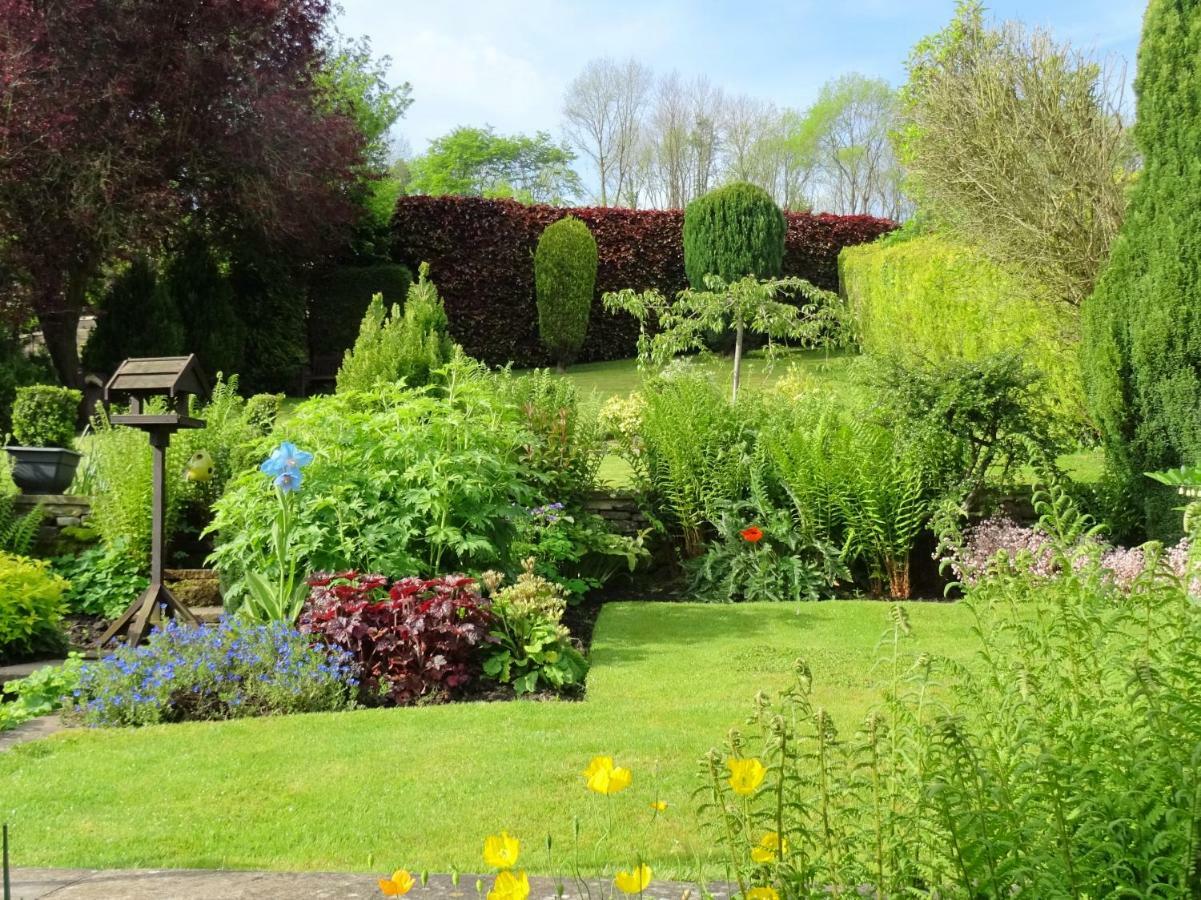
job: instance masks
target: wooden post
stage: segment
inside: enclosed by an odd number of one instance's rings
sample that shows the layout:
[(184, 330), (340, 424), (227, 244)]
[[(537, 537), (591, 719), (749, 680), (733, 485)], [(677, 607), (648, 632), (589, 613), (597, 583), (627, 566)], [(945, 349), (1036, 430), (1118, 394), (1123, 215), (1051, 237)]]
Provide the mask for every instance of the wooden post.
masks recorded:
[(152, 542), (150, 584), (146, 589), (103, 634), (93, 649), (98, 653), (119, 635), (125, 634), (127, 646), (136, 646), (144, 639), (152, 623), (164, 621), (169, 615), (194, 626), (197, 622), (191, 611), (177, 601), (163, 583), (165, 547), (166, 470), (166, 452), (174, 427), (168, 424), (160, 424), (147, 428), (152, 452)]

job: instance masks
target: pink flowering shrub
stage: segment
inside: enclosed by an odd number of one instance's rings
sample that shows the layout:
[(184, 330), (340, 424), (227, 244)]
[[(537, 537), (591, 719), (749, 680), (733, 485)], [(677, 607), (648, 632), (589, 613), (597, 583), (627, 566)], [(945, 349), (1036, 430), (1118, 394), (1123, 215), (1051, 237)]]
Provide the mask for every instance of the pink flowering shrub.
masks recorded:
[[(969, 530), (962, 546), (943, 559), (959, 582), (971, 586), (991, 572), (1002, 570), (1013, 572), (1022, 571), (1041, 578), (1049, 578), (1057, 574), (1059, 565), (1050, 536), (1036, 527), (1019, 524), (1006, 516), (995, 516), (984, 520)], [(1148, 566), (1148, 554), (1143, 547), (1116, 547), (1090, 539), (1098, 544), (1100, 565), (1109, 575), (1114, 585), (1122, 591), (1128, 591), (1134, 581)], [(1189, 544), (1186, 537), (1176, 545), (1164, 549), (1160, 563), (1168, 573), (1178, 577), (1186, 572)], [(1077, 569), (1084, 565), (1088, 557), (1082, 544), (1075, 563)]]

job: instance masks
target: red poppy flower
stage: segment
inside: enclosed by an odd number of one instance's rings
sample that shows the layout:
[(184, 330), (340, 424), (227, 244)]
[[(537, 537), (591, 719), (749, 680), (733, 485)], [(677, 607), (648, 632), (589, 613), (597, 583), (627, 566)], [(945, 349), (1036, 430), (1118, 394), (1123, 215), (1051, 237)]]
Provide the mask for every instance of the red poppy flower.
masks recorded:
[(763, 538), (764, 534), (757, 526), (752, 525), (742, 530), (740, 534), (743, 539), (750, 543), (757, 543)]

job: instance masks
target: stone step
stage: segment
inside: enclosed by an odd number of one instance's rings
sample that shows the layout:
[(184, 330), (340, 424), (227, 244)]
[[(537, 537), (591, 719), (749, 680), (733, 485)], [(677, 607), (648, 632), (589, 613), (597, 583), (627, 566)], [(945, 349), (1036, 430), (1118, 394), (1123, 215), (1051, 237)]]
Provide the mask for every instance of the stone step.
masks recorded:
[(194, 607), (189, 610), (197, 619), (202, 624), (214, 624), (218, 622), (224, 613), (224, 608), (220, 606), (208, 606), (204, 607)]

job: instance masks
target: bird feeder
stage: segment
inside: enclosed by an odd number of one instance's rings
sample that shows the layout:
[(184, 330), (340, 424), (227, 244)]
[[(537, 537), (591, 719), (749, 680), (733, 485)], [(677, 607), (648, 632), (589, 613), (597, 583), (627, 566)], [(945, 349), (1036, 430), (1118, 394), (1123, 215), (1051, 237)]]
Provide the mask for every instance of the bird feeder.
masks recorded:
[[(195, 625), (196, 619), (189, 610), (177, 601), (163, 583), (165, 538), (164, 525), (166, 498), (166, 452), (172, 434), (181, 429), (203, 428), (205, 423), (188, 415), (190, 397), (208, 398), (208, 386), (194, 355), (183, 357), (142, 358), (124, 360), (105, 387), (104, 400), (106, 407), (116, 398), (128, 399), (128, 412), (110, 416), (111, 423), (141, 430), (148, 434), (153, 463), (152, 536), (150, 585), (102, 635), (94, 649), (99, 650), (123, 634), (129, 647), (140, 644), (152, 622), (162, 622), (167, 615)], [(150, 404), (155, 399), (162, 399), (165, 404)]]

